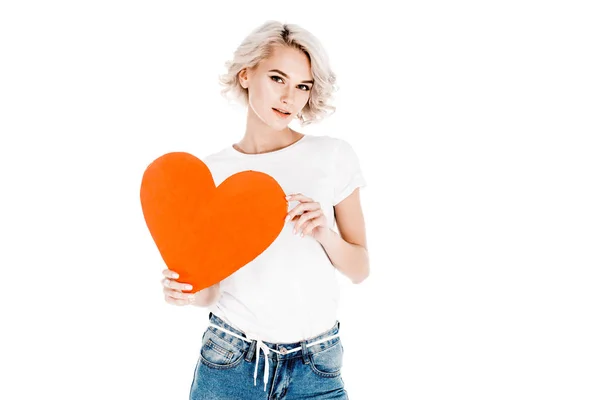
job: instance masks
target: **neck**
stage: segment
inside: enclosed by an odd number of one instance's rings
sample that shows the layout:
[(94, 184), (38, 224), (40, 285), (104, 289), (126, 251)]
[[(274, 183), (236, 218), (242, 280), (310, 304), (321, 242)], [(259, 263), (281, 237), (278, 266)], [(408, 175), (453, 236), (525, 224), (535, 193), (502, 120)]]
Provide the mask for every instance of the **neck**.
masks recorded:
[(234, 147), (237, 150), (249, 154), (259, 154), (278, 150), (288, 146), (300, 138), (302, 135), (286, 126), (284, 129), (280, 130), (273, 129), (260, 120), (249, 107), (247, 119), (246, 130), (244, 136)]

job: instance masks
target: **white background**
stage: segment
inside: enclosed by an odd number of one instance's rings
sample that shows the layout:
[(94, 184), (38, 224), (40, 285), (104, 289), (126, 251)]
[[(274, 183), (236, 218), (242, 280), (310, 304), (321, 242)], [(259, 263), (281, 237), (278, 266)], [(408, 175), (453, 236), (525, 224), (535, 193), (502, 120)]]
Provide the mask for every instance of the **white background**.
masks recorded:
[(146, 228), (138, 198), (143, 169), (155, 158), (170, 151), (187, 151), (202, 157), (238, 141), (244, 133), (245, 110), (231, 106), (220, 96), (217, 77), (243, 37), (269, 18), (299, 24), (318, 36), (328, 51), (341, 88), (336, 97), (337, 112), (323, 123), (300, 130), (311, 135), (327, 134), (348, 140), (357, 151), (368, 185), (362, 193), (371, 263), (371, 276), (359, 286), (344, 282), (340, 318), (345, 351), (343, 375), (351, 399), (600, 399), (600, 278), (600, 148), (598, 144), (600, 104), (599, 14), (589, 1), (409, 2), (370, 1), (352, 6), (339, 2), (224, 2), (219, 5), (197, 1), (14, 1), (0, 4), (0, 244), (2, 328), (0, 398), (123, 399), (187, 399), (208, 311), (197, 307), (178, 307), (165, 303), (161, 283), (164, 264)]

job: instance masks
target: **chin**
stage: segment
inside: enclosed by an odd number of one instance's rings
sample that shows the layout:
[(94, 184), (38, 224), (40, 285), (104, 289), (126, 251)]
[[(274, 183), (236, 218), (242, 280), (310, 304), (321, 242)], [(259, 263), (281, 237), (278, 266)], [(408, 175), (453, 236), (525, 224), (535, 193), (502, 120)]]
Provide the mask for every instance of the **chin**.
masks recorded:
[(290, 122), (289, 121), (279, 120), (275, 120), (268, 124), (271, 128), (272, 128), (276, 130), (285, 130), (290, 124)]

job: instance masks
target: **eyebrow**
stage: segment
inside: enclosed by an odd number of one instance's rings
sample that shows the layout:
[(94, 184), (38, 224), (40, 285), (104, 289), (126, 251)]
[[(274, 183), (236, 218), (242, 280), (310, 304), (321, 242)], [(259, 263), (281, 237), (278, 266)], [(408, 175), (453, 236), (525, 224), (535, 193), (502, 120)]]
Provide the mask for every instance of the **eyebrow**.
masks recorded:
[[(280, 70), (274, 69), (269, 71), (270, 72), (276, 72), (280, 74), (289, 79), (289, 76)], [(314, 80), (305, 80), (300, 83), (307, 83), (314, 84)]]

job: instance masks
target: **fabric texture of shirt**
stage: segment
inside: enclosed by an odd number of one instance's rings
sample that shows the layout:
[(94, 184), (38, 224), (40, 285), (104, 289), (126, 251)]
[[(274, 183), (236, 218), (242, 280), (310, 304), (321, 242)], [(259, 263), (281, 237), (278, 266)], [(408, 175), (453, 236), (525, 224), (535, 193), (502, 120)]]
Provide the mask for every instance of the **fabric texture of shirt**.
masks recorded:
[[(276, 239), (263, 253), (228, 277), (221, 281), (221, 298), (207, 309), (237, 329), (260, 337), (263, 341), (275, 343), (289, 343), (309, 339), (331, 328), (336, 323), (340, 292), (338, 271), (332, 264), (321, 244), (309, 235), (302, 237), (293, 234), (294, 222), (287, 221)], [(231, 146), (201, 159), (209, 168), (217, 186), (230, 176), (241, 171), (250, 170), (266, 173), (277, 181), (286, 195), (300, 193), (320, 203), (329, 227), (337, 231), (333, 207), (350, 195), (355, 189), (366, 185), (357, 156), (350, 144), (345, 140), (328, 136), (304, 135), (301, 139), (282, 149), (262, 154), (247, 154), (237, 151)], [(297, 205), (298, 201), (289, 201), (288, 212)]]

